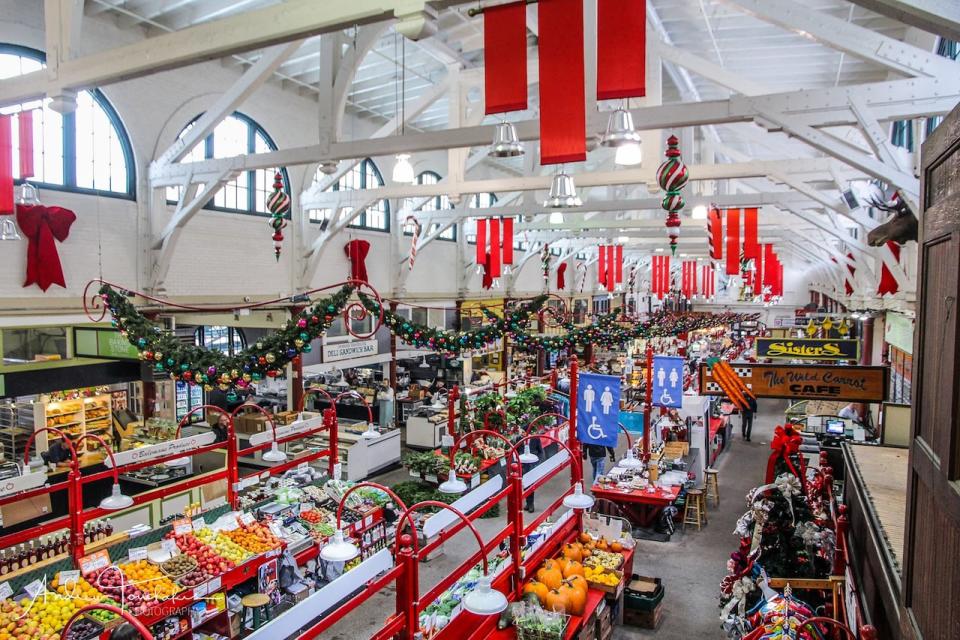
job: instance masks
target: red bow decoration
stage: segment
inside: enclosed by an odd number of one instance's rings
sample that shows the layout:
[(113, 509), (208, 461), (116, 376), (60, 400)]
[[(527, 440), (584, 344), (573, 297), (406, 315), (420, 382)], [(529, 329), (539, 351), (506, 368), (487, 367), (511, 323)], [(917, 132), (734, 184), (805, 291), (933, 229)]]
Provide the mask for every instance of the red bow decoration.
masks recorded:
[(566, 285), (565, 280), (565, 272), (567, 268), (567, 263), (564, 262), (559, 265), (557, 271), (557, 289), (561, 291), (565, 289)]
[(791, 428), (787, 431), (783, 426), (776, 426), (775, 435), (770, 445), (772, 452), (769, 458), (768, 463), (765, 482), (769, 484), (775, 480), (775, 468), (777, 459), (783, 458), (789, 470), (803, 483), (805, 474), (803, 456), (799, 457), (801, 469), (798, 471), (791, 460), (791, 456), (798, 454), (802, 443), (802, 437)]
[(68, 209), (54, 206), (49, 207), (42, 205), (17, 205), (16, 210), (17, 222), (21, 230), (28, 237), (28, 245), (26, 277), (23, 288), (35, 283), (45, 292), (53, 283), (66, 288), (64, 276), (55, 240), (62, 242), (67, 239), (71, 225), (76, 219), (76, 214)]
[(365, 265), (365, 260), (370, 248), (370, 242), (363, 240), (356, 239), (348, 242), (345, 246), (345, 252), (351, 264), (351, 279), (364, 282), (368, 282), (368, 277)]

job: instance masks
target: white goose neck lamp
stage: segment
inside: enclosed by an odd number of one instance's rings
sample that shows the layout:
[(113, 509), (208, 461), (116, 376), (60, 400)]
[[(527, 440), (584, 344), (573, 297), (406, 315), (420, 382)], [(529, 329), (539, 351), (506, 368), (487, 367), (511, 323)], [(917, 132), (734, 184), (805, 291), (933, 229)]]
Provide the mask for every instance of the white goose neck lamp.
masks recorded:
[(382, 434), (378, 431), (374, 422), (371, 406), (363, 395), (354, 390), (348, 390), (337, 395), (334, 399), (334, 406), (343, 397), (353, 397), (360, 400), (367, 410), (368, 420), (365, 431), (360, 435), (364, 439), (371, 440), (379, 438)]
[(353, 542), (345, 538), (342, 527), (342, 514), (345, 507), (347, 497), (353, 492), (362, 487), (374, 488), (383, 492), (392, 498), (398, 507), (406, 511), (407, 507), (394, 491), (383, 485), (372, 482), (361, 482), (349, 488), (343, 495), (338, 505), (337, 512), (337, 526), (335, 534), (321, 549), (319, 554), (322, 559), (331, 562), (347, 562), (359, 556), (360, 550)]
[[(586, 510), (591, 508), (594, 504), (594, 498), (590, 495), (583, 492), (583, 485), (582, 480), (575, 483), (573, 493), (568, 493), (563, 499), (562, 504), (569, 509), (578, 510)], [(578, 457), (573, 455), (573, 453), (568, 446), (555, 437), (544, 435), (528, 435), (518, 441), (513, 446), (514, 451), (522, 445), (526, 445), (531, 439), (536, 438), (556, 443), (567, 452), (576, 471), (576, 477), (582, 478), (582, 462)]]
[(273, 437), (270, 448), (267, 452), (261, 455), (262, 460), (273, 463), (279, 463), (287, 460), (287, 454), (279, 449), (276, 439), (276, 424), (272, 415), (262, 407), (254, 403), (246, 402), (235, 409), (230, 415), (231, 421), (235, 418), (238, 413), (246, 409), (253, 409), (258, 411), (266, 417), (272, 432)]
[(618, 423), (618, 427), (623, 431), (627, 439), (627, 449), (624, 458), (617, 463), (617, 466), (631, 471), (644, 467), (643, 463), (640, 459), (636, 458), (633, 449), (633, 443), (628, 431), (622, 423)]
[(101, 436), (94, 434), (84, 434), (77, 440), (76, 445), (78, 445), (83, 441), (88, 439), (98, 441), (106, 452), (111, 462), (111, 467), (113, 475), (113, 482), (111, 495), (104, 498), (100, 503), (100, 508), (111, 511), (116, 510), (125, 509), (134, 505), (134, 499), (122, 493), (119, 484), (119, 473), (114, 455), (112, 449)]
[[(193, 414), (200, 411), (216, 412), (223, 416), (226, 416), (232, 425), (233, 416), (220, 407), (213, 405), (201, 405), (192, 409), (182, 418), (178, 424), (174, 439), (179, 440), (182, 435), (182, 430), (190, 421)], [(181, 467), (185, 467), (190, 464), (191, 458), (189, 454), (188, 455), (163, 462), (164, 466), (172, 468)]]
[(465, 482), (458, 477), (455, 468), (455, 459), (456, 453), (461, 449), (461, 442), (480, 435), (494, 437), (504, 441), (506, 445), (504, 456), (511, 452), (516, 459), (517, 453), (512, 449), (512, 445), (509, 439), (497, 432), (485, 429), (481, 429), (466, 433), (456, 440), (450, 450), (449, 457), (450, 467), (448, 479), (438, 487), (438, 492), (446, 494), (462, 494), (467, 490), (467, 486)]
[[(538, 435), (533, 432), (536, 427), (538, 430), (544, 426), (553, 426), (551, 425), (540, 425), (539, 423), (546, 419), (552, 419), (557, 421), (556, 426), (559, 428), (565, 425), (569, 427), (569, 421), (567, 417), (555, 412), (549, 412), (537, 416), (530, 421), (524, 431), (525, 436)], [(524, 451), (519, 457), (519, 461), (523, 464), (533, 464), (539, 462), (539, 457), (531, 452), (530, 447), (530, 439), (524, 439)]]
[(424, 501), (407, 508), (397, 521), (396, 532), (397, 537), (393, 556), (398, 557), (402, 554), (411, 555), (415, 561), (419, 553), (416, 531), (412, 535), (403, 533), (404, 526), (414, 512), (426, 507), (435, 507), (453, 512), (470, 529), (480, 547), (483, 573), (478, 580), (475, 588), (465, 595), (462, 601), (463, 606), (468, 612), (482, 616), (495, 615), (504, 611), (508, 605), (507, 597), (501, 592), (493, 588), (484, 543), (477, 529), (467, 516), (451, 505), (438, 501)]

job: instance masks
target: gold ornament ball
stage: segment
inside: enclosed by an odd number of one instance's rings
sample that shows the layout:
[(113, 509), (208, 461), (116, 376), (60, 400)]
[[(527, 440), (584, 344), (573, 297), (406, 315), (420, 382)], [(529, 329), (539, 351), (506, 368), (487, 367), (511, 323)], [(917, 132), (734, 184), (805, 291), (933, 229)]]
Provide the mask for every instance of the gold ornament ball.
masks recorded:
[(302, 348), (304, 344), (304, 341), (298, 338), (294, 340), (294, 345), (298, 348)]
[(209, 392), (210, 392), (214, 389), (213, 385), (208, 384), (204, 384), (203, 387), (204, 391)]
[(234, 379), (238, 378), (240, 374), (238, 370), (233, 368), (230, 372), (230, 378)]
[(156, 361), (160, 361), (161, 360), (163, 356), (162, 352), (158, 352), (160, 351), (154, 353), (154, 358)]
[(272, 353), (267, 353), (265, 356), (266, 361), (269, 363), (274, 363), (276, 360), (276, 355)]
[(230, 388), (228, 384), (220, 384), (219, 386), (220, 390), (225, 391), (226, 391)]
[(247, 373), (245, 373), (244, 375), (243, 373), (242, 379), (246, 382), (250, 382), (252, 379), (251, 375)]

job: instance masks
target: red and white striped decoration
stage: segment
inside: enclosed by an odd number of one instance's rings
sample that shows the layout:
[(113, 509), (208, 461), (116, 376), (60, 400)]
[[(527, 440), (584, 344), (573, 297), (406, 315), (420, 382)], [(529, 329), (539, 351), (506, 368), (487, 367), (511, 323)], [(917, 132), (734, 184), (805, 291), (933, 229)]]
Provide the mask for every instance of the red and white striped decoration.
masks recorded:
[(406, 219), (406, 224), (413, 226), (413, 232), (411, 242), (411, 246), (409, 251), (408, 264), (409, 270), (413, 270), (416, 258), (418, 241), (422, 231), (422, 226), (415, 216), (410, 215)]
[(598, 249), (598, 283), (609, 292), (613, 292), (623, 281), (623, 249), (622, 245), (601, 245)]
[(702, 285), (701, 292), (705, 299), (712, 299), (715, 295), (715, 287), (716, 281), (715, 274), (715, 270), (712, 264), (701, 266), (701, 281)]
[(711, 207), (708, 213), (707, 224), (707, 231), (709, 247), (709, 255), (711, 260), (718, 261), (722, 259), (723, 255), (723, 229), (721, 211), (715, 207)]
[(509, 267), (514, 261), (513, 249), (514, 241), (514, 218), (495, 218), (477, 218), (476, 223), (476, 264), (484, 270), (489, 270), (488, 276), (493, 279), (499, 278), (502, 272), (509, 273)]
[(664, 256), (652, 256), (652, 264), (651, 293), (656, 296), (661, 300), (670, 292), (670, 256), (662, 255)]

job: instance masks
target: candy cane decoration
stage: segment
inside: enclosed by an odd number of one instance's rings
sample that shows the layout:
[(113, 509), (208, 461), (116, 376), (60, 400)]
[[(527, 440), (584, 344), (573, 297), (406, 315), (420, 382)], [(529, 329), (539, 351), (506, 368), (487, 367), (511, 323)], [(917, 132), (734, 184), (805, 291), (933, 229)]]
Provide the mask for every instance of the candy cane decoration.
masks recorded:
[(422, 231), (422, 226), (415, 216), (409, 215), (406, 219), (406, 224), (412, 224), (414, 228), (409, 255), (408, 265), (410, 271), (414, 268), (417, 252), (417, 244)]
[(587, 273), (587, 268), (585, 263), (580, 262), (576, 264), (576, 269), (580, 274), (580, 279), (579, 292), (582, 293), (584, 289)]
[(632, 264), (630, 268), (628, 279), (628, 288), (631, 295), (635, 293), (635, 289), (637, 272), (637, 264)]
[(545, 243), (541, 250), (541, 264), (544, 281), (546, 286), (549, 287), (550, 254), (550, 249), (549, 244)]

